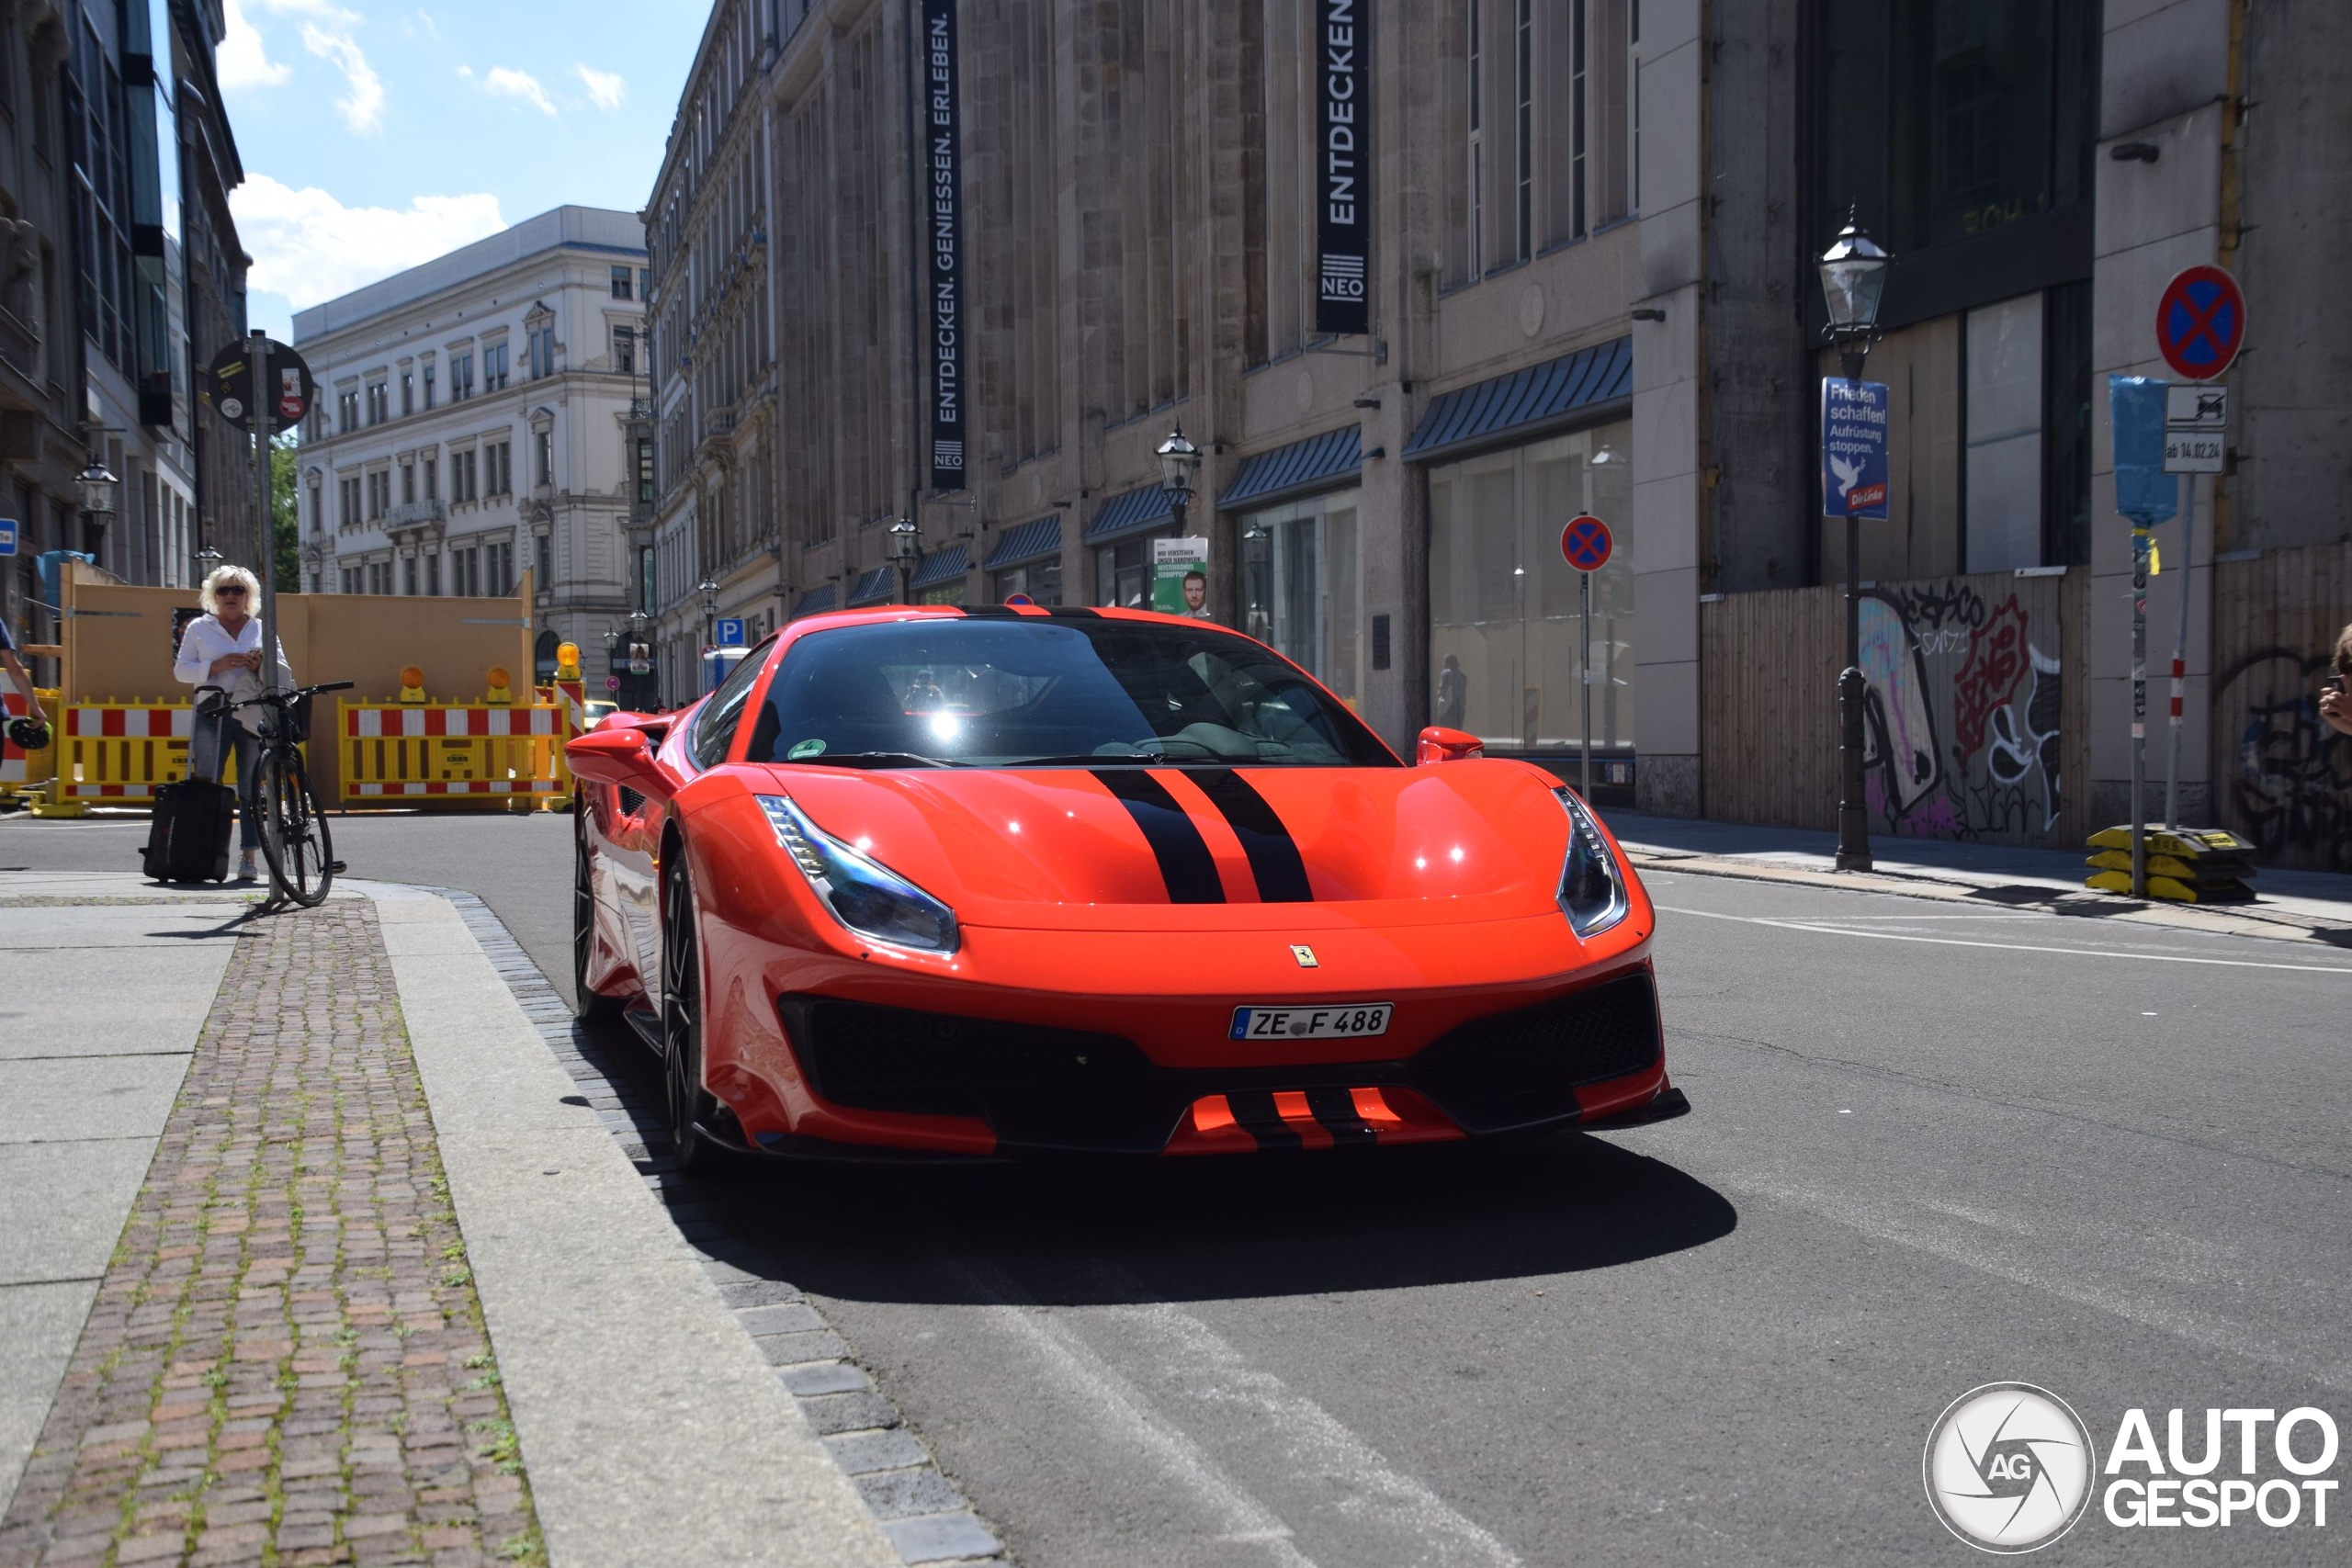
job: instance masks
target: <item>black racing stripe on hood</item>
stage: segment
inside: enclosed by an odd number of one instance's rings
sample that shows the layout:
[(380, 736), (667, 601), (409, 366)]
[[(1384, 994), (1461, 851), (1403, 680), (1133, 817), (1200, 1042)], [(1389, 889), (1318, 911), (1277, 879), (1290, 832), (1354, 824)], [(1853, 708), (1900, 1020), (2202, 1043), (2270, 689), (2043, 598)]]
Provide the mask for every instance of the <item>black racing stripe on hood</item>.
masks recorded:
[(1307, 902), (1315, 899), (1297, 844), (1273, 808), (1247, 780), (1229, 769), (1192, 770), (1186, 774), (1215, 805), (1241, 844), (1250, 863), (1261, 899), (1265, 902)]
[(1092, 770), (1092, 776), (1124, 805), (1145, 837), (1158, 863), (1171, 904), (1223, 903), (1225, 897), (1215, 861), (1200, 830), (1164, 785), (1140, 768)]

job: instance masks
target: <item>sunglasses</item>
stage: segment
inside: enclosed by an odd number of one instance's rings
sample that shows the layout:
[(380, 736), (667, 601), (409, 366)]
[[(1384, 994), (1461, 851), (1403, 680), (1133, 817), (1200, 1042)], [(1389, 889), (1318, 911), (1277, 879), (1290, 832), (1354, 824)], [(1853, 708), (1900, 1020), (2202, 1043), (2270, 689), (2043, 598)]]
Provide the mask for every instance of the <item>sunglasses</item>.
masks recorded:
[(243, 598), (247, 596), (247, 591), (241, 587), (223, 587), (215, 590), (215, 598)]

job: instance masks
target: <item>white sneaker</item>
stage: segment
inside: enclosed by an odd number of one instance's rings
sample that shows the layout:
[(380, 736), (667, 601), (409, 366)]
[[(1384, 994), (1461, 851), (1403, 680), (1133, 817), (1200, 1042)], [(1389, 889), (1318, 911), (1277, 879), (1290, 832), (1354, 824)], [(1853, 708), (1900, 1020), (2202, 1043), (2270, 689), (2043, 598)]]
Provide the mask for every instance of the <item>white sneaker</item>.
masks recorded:
[(253, 854), (247, 853), (241, 858), (235, 880), (239, 882), (251, 882), (258, 879), (258, 871), (255, 860)]

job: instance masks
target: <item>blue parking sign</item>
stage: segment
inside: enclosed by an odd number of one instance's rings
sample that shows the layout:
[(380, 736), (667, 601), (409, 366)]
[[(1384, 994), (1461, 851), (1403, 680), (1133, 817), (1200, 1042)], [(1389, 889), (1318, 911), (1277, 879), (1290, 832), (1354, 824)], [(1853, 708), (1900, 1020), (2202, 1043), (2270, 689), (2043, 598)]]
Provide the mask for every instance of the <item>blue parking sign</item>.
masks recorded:
[(745, 641), (745, 631), (744, 621), (739, 617), (717, 619), (715, 628), (715, 644), (719, 647), (741, 647)]
[(18, 553), (18, 525), (17, 520), (0, 518), (0, 557), (12, 557)]
[(1888, 388), (1883, 384), (1826, 377), (1823, 381), (1821, 418), (1823, 502), (1825, 516), (1883, 520), (1887, 518), (1889, 400)]

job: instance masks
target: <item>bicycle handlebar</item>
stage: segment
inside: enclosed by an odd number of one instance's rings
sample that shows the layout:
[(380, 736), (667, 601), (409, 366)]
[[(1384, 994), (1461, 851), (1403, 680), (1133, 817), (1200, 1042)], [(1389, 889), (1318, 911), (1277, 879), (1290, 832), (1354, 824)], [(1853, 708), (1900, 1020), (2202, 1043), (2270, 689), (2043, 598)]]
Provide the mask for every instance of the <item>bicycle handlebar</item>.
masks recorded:
[(266, 692), (256, 696), (228, 705), (231, 709), (254, 705), (288, 704), (304, 695), (350, 689), (356, 683), (349, 680), (325, 682), (282, 692)]

